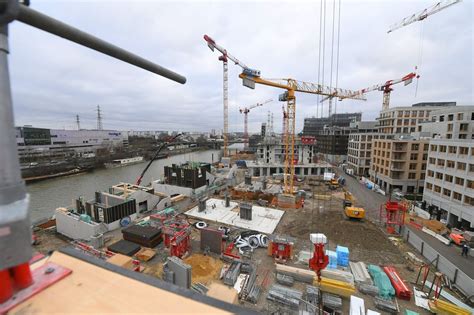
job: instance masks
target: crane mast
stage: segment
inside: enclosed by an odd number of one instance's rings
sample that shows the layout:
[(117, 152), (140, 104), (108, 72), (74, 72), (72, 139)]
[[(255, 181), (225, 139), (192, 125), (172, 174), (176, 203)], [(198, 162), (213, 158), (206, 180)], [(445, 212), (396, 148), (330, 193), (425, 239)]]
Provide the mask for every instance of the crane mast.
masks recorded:
[(258, 107), (273, 101), (272, 99), (269, 99), (261, 103), (257, 103), (248, 107), (246, 107), (239, 109), (240, 113), (244, 114), (244, 149), (247, 150), (248, 148), (249, 141), (248, 130), (248, 113), (249, 113), (251, 109)]
[(460, 0), (446, 0), (438, 2), (434, 5), (419, 12), (402, 19), (402, 21), (394, 24), (389, 27), (388, 34), (396, 30), (413, 23), (419, 21), (421, 21), (425, 19), (429, 16), (434, 14), (462, 1)]
[(260, 71), (250, 69), (243, 63), (233, 56), (227, 52), (227, 50), (217, 44), (212, 38), (207, 35), (202, 36), (206, 42), (208, 46), (212, 51), (216, 50), (220, 52), (222, 55), (218, 57), (218, 60), (223, 62), (223, 121), (224, 119), (223, 128), (223, 138), (224, 142), (223, 149), (223, 156), (226, 157), (228, 156), (228, 60), (230, 60), (240, 67), (249, 71), (257, 75), (260, 75)]
[(259, 76), (254, 75), (245, 68), (239, 76), (242, 80), (244, 86), (254, 89), (256, 84), (260, 84), (282, 89), (287, 90), (279, 96), (279, 101), (283, 101), (287, 102), (286, 115), (287, 113), (286, 124), (286, 131), (284, 135), (285, 143), (285, 160), (284, 183), (284, 190), (285, 194), (293, 195), (294, 191), (295, 159), (295, 126), (296, 104), (295, 92), (314, 94), (344, 98), (348, 98), (360, 100), (366, 100), (365, 96), (352, 91), (338, 88), (332, 88), (313, 83), (289, 79), (264, 79)]

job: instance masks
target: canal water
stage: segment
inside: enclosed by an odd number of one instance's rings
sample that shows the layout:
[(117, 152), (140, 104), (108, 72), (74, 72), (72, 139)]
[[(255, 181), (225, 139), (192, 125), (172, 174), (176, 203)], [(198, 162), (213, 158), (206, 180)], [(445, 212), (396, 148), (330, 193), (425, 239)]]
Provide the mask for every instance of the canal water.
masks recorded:
[[(30, 184), (26, 187), (30, 197), (30, 209), (31, 223), (54, 215), (55, 208), (72, 205), (72, 200), (82, 195), (87, 200), (93, 199), (95, 191), (105, 191), (111, 186), (121, 182), (134, 183), (148, 162), (122, 167), (110, 169), (99, 169), (92, 172), (42, 181), (37, 183)], [(163, 167), (166, 165), (177, 164), (189, 161), (203, 162), (207, 162), (211, 163), (219, 160), (221, 152), (218, 150), (209, 150), (188, 153), (179, 155), (171, 156), (167, 158), (154, 161), (152, 165), (145, 175), (142, 181), (142, 185), (147, 185), (154, 180), (162, 179), (164, 172)]]

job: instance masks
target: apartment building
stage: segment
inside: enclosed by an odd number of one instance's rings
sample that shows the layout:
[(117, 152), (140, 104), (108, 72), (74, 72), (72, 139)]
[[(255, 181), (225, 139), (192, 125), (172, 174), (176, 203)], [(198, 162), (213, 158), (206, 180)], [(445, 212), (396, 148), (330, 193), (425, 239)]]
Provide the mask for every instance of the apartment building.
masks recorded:
[(346, 113), (332, 114), (331, 117), (315, 118), (305, 118), (304, 122), (304, 126), (302, 134), (305, 136), (315, 136), (317, 152), (322, 155), (324, 159), (333, 163), (341, 163), (347, 160), (347, 154), (349, 135), (353, 129), (349, 126), (353, 123), (361, 121), (362, 113)]
[(385, 139), (385, 135), (378, 134), (376, 127), (377, 121), (363, 121), (354, 123), (351, 126), (357, 131), (351, 132), (348, 139), (347, 158), (347, 168), (353, 170), (354, 175), (368, 177), (371, 161), (372, 141), (381, 138)]
[(457, 106), (453, 108), (445, 108), (431, 113), (431, 122), (425, 126), (436, 131), (436, 135), (430, 141), (425, 186), (423, 198), (427, 205), (441, 212), (441, 218), (446, 219), (451, 226), (474, 229), (474, 110), (474, 106)]
[(456, 102), (423, 102), (404, 107), (396, 107), (381, 111), (378, 119), (378, 124), (377, 128), (379, 133), (392, 134), (409, 134), (417, 131), (417, 125), (430, 120), (430, 113), (434, 110), (446, 107), (456, 106)]
[(373, 140), (371, 155), (372, 155), (372, 163), (369, 173), (371, 180), (375, 182), (382, 189), (388, 192), (398, 189), (405, 194), (419, 195), (423, 194), (423, 188), (428, 157), (429, 143), (429, 138), (418, 138), (411, 136), (405, 136), (401, 135), (390, 139), (379, 139)]

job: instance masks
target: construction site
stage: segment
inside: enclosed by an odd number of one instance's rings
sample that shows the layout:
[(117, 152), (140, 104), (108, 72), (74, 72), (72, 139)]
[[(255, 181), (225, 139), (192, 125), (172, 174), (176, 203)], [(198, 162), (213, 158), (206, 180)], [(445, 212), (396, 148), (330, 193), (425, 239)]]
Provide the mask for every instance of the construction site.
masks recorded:
[[(317, 112), (327, 109), (328, 117), (335, 117), (338, 101), (364, 101), (369, 91), (383, 91), (382, 111), (388, 111), (392, 85), (402, 83), (407, 85), (420, 77), (415, 72), (370, 88), (355, 90), (342, 89), (338, 84), (340, 15), (341, 1), (322, 0), (320, 18), (326, 19), (326, 3), (332, 23), (330, 80), (324, 83), (324, 69), (316, 83), (290, 79), (269, 79), (262, 77), (261, 71), (246, 65), (208, 35), (203, 36), (202, 45), (209, 47), (216, 61), (222, 64), (222, 100), (223, 104), (222, 155), (218, 162), (188, 161), (164, 165), (161, 178), (153, 177), (148, 185), (144, 180), (161, 151), (179, 141), (180, 133), (167, 137), (133, 182), (109, 183), (89, 196), (77, 190), (70, 204), (57, 205), (53, 217), (32, 227), (28, 215), (29, 198), (21, 178), (13, 127), (13, 114), (6, 58), (9, 22), (17, 20), (182, 84), (187, 80), (183, 76), (30, 8), (28, 3), (0, 0), (0, 75), (8, 79), (0, 81), (0, 109), (6, 123), (0, 126), (0, 138), (6, 149), (0, 160), (0, 251), (0, 314), (59, 313), (178, 313), (346, 314), (355, 315), (398, 314), (474, 314), (474, 268), (471, 250), (462, 260), (450, 258), (474, 241), (472, 232), (451, 227), (424, 209), (416, 199), (347, 170), (346, 158), (320, 150), (318, 137), (337, 139), (346, 127), (324, 125), (322, 133), (314, 136), (298, 132), (296, 99), (301, 93), (317, 96)], [(243, 150), (231, 153), (229, 138), (229, 64), (238, 68), (243, 86), (253, 90), (263, 85), (279, 92), (278, 101), (282, 102), (282, 133), (275, 132), (271, 113), (259, 142), (251, 147), (248, 115), (259, 107), (272, 103), (271, 99), (240, 107), (238, 113), (243, 114)], [(389, 33), (422, 20), (461, 1), (444, 1), (389, 27)]]

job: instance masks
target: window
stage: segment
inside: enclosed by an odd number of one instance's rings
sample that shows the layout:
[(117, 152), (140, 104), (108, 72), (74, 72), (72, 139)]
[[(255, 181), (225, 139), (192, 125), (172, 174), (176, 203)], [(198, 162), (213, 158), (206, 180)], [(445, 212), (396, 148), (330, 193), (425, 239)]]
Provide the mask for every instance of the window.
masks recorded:
[(451, 190), (444, 188), (443, 191), (443, 195), (447, 196), (448, 197), (452, 196), (451, 195)]
[(421, 173), (420, 176), (420, 180), (424, 180), (425, 178), (425, 173)]
[(439, 148), (439, 152), (444, 152), (442, 153), (446, 152), (446, 145), (440, 145)]
[(422, 158), (424, 162), (425, 161), (426, 161), (428, 157), (428, 154), (423, 154)]
[(449, 132), (453, 131), (453, 124), (451, 123), (447, 125), (447, 131)]
[(426, 187), (428, 190), (432, 190), (433, 185), (430, 183), (426, 183)]
[(424, 111), (419, 111), (418, 113), (418, 117), (423, 117), (424, 115)]
[(469, 164), (469, 172), (474, 172), (474, 164)]
[(438, 159), (437, 161), (437, 165), (443, 167), (444, 167), (445, 163), (445, 160), (443, 159)]
[(442, 180), (443, 178), (443, 174), (438, 172), (436, 172), (436, 179)]
[(411, 179), (416, 179), (416, 173), (409, 173), (408, 178)]
[(462, 196), (461, 194), (457, 192), (453, 192), (453, 199), (460, 201), (462, 200)]
[(425, 143), (423, 147), (423, 149), (424, 151), (428, 151), (429, 149), (429, 144)]
[(411, 150), (415, 151), (419, 150), (419, 144), (412, 144), (411, 146)]
[(434, 177), (434, 171), (430, 170), (429, 169), (427, 173), (429, 177)]
[(416, 170), (417, 164), (418, 163), (410, 163), (409, 168), (411, 170)]
[(432, 157), (430, 158), (429, 159), (429, 163), (434, 165), (436, 163), (436, 159)]
[(448, 139), (452, 139), (452, 134), (446, 134), (446, 138)]
[(463, 120), (463, 113), (458, 113), (457, 116), (457, 120)]
[(448, 121), (453, 121), (454, 117), (454, 116), (455, 115), (451, 114), (449, 115), (448, 116)]
[(440, 122), (442, 122), (446, 119), (443, 118), (445, 118), (444, 115), (441, 115), (439, 119)]
[(468, 123), (461, 123), (460, 126), (459, 130), (462, 132), (467, 132), (468, 130)]
[(447, 174), (446, 173), (444, 177), (445, 181), (452, 183), (453, 181), (453, 176)]
[(433, 151), (437, 151), (437, 145), (431, 145), (431, 146), (430, 150)]
[(448, 151), (448, 152), (452, 154), (456, 154), (457, 152), (457, 147), (453, 146), (449, 146)]
[(467, 139), (467, 134), (459, 134), (458, 138), (461, 139)]
[(459, 147), (459, 154), (462, 155), (467, 155), (469, 151), (469, 148), (467, 147)]
[(474, 181), (468, 180), (467, 181), (467, 188), (474, 189)]
[(417, 160), (418, 156), (418, 154), (416, 153), (412, 153), (410, 156), (410, 160)]
[(434, 189), (433, 190), (437, 193), (441, 193), (441, 187), (436, 185), (434, 185)]
[(470, 205), (470, 206), (474, 206), (474, 198), (472, 198), (468, 196), (464, 196), (464, 203)]
[(421, 171), (422, 169), (423, 171), (426, 170), (426, 165), (427, 167), (426, 163), (422, 163)]
[(456, 185), (458, 185), (463, 186), (464, 184), (464, 179), (459, 177), (456, 177), (455, 181)]
[(466, 163), (461, 162), (457, 162), (457, 169), (460, 170), (466, 170)]

